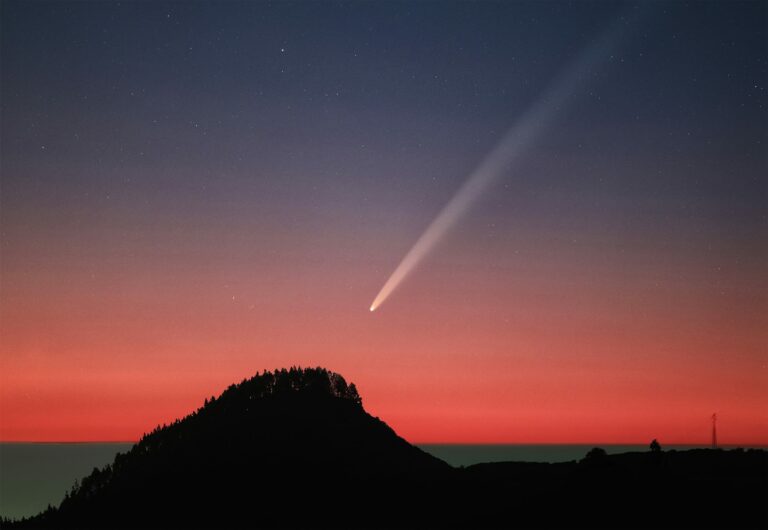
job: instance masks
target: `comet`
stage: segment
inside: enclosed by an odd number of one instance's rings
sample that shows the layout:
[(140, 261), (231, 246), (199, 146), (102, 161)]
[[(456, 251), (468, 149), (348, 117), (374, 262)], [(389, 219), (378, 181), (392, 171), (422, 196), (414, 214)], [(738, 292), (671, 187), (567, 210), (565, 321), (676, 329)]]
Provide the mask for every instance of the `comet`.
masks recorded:
[(620, 17), (593, 42), (581, 51), (576, 57), (549, 85), (543, 94), (512, 126), (469, 176), (451, 199), (443, 208), (413, 245), (379, 291), (370, 307), (371, 313), (379, 308), (415, 269), (483, 194), (501, 176), (514, 170), (514, 163), (543, 135), (573, 98), (574, 94), (601, 63), (609, 57), (626, 28), (626, 17)]

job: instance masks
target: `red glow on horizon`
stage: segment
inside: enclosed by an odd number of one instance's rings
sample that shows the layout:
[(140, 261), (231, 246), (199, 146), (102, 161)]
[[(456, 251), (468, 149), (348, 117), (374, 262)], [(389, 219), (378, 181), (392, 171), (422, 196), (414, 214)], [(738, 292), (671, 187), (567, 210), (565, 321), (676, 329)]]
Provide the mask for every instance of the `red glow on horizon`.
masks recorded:
[[(453, 241), (382, 308), (372, 313), (364, 307), (391, 263), (391, 242), (384, 226), (380, 234), (352, 247), (343, 228), (312, 237), (302, 233), (246, 233), (223, 241), (215, 231), (178, 238), (172, 255), (153, 243), (154, 232), (147, 228), (148, 246), (135, 254), (111, 254), (86, 239), (71, 249), (51, 235), (43, 247), (30, 240), (18, 255), (37, 256), (41, 248), (63, 257), (54, 264), (41, 258), (28, 261), (4, 256), (0, 321), (0, 440), (51, 441), (132, 440), (199, 407), (204, 399), (259, 371), (296, 365), (328, 367), (357, 384), (367, 409), (411, 442), (600, 443), (619, 442), (708, 443), (710, 414), (719, 412), (722, 444), (768, 444), (768, 395), (766, 301), (762, 270), (742, 265), (740, 275), (702, 265), (706, 257), (676, 253), (666, 247), (634, 249), (632, 257), (598, 239), (573, 247), (548, 233), (530, 233), (480, 249), (474, 239)], [(277, 250), (271, 254), (241, 243), (259, 238)]]
[[(87, 276), (76, 285), (44, 282), (7, 288), (3, 311), (2, 372), (0, 438), (4, 441), (118, 441), (138, 439), (143, 433), (191, 412), (208, 397), (260, 370), (295, 365), (328, 367), (358, 384), (366, 409), (386, 422), (413, 443), (645, 443), (654, 437), (668, 444), (708, 444), (711, 412), (719, 412), (721, 444), (768, 445), (767, 385), (763, 358), (759, 355), (766, 333), (757, 316), (761, 308), (744, 296), (738, 319), (734, 297), (719, 304), (703, 304), (699, 295), (654, 292), (656, 299), (648, 298), (648, 286), (615, 298), (611, 278), (584, 286), (543, 280), (532, 270), (524, 281), (496, 283), (493, 273), (474, 281), (470, 292), (458, 281), (446, 283), (444, 270), (432, 283), (376, 313), (360, 310), (358, 298), (344, 291), (307, 293), (301, 302), (258, 306), (257, 284), (240, 284), (238, 296), (203, 288), (191, 293), (182, 283), (112, 288), (98, 297), (87, 286)], [(363, 278), (346, 278), (355, 285), (365, 286)], [(441, 301), (429, 302), (426, 293), (430, 290)], [(282, 286), (278, 281), (270, 288), (276, 295)], [(302, 322), (300, 332), (294, 330), (292, 322)], [(29, 296), (46, 297), (46, 304)]]

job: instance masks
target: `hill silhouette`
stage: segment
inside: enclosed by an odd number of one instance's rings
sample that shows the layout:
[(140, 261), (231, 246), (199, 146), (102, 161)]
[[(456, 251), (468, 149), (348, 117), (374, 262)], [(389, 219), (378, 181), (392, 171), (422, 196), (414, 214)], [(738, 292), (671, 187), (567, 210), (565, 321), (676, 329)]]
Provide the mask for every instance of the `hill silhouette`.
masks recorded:
[(231, 386), (188, 416), (145, 435), (128, 453), (118, 455), (111, 465), (95, 470), (75, 485), (58, 508), (51, 508), (32, 518), (9, 524), (15, 528), (358, 528), (375, 527), (400, 528), (553, 527), (765, 527), (768, 462), (765, 451), (653, 451), (610, 456), (595, 448), (582, 461), (557, 464), (515, 463), (482, 464), (457, 469), (409, 444), (379, 419), (367, 414), (354, 384), (348, 384), (342, 376), (322, 368), (294, 369), (262, 373)]

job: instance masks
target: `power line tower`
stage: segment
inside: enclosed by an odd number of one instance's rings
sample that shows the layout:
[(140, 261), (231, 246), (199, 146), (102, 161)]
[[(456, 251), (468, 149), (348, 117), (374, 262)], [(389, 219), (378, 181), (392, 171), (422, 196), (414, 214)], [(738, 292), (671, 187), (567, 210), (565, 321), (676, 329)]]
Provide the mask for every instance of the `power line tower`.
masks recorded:
[(717, 414), (713, 413), (711, 417), (712, 421), (712, 449), (717, 449), (717, 433), (716, 428)]

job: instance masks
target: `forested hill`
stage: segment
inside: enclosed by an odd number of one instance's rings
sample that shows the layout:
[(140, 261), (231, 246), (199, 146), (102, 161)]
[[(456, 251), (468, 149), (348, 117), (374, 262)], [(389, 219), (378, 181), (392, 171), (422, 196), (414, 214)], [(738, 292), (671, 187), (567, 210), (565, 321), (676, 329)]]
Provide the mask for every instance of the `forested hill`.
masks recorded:
[(341, 504), (354, 499), (361, 507), (379, 503), (382, 499), (372, 495), (371, 484), (379, 489), (398, 484), (428, 481), (451, 470), (449, 465), (402, 440), (388, 425), (366, 413), (354, 383), (349, 385), (341, 375), (322, 368), (293, 368), (261, 373), (226, 389), (220, 396), (207, 399), (202, 407), (189, 415), (144, 435), (127, 454), (119, 454), (111, 465), (95, 470), (72, 488), (58, 509), (51, 509), (26, 524), (47, 527), (90, 527), (205, 526), (253, 524), (277, 525), (307, 523), (326, 510), (326, 502), (333, 498)]
[(768, 453), (763, 450), (711, 450), (665, 451), (655, 442), (649, 451), (611, 455), (595, 447), (582, 460), (555, 464), (504, 462), (454, 468), (402, 440), (391, 428), (365, 411), (356, 388), (341, 376), (322, 368), (294, 369), (261, 373), (229, 388), (186, 417), (147, 433), (128, 453), (118, 455), (110, 466), (95, 470), (72, 488), (60, 506), (27, 520), (2, 524), (3, 528), (209, 528), (529, 528), (768, 528)]

